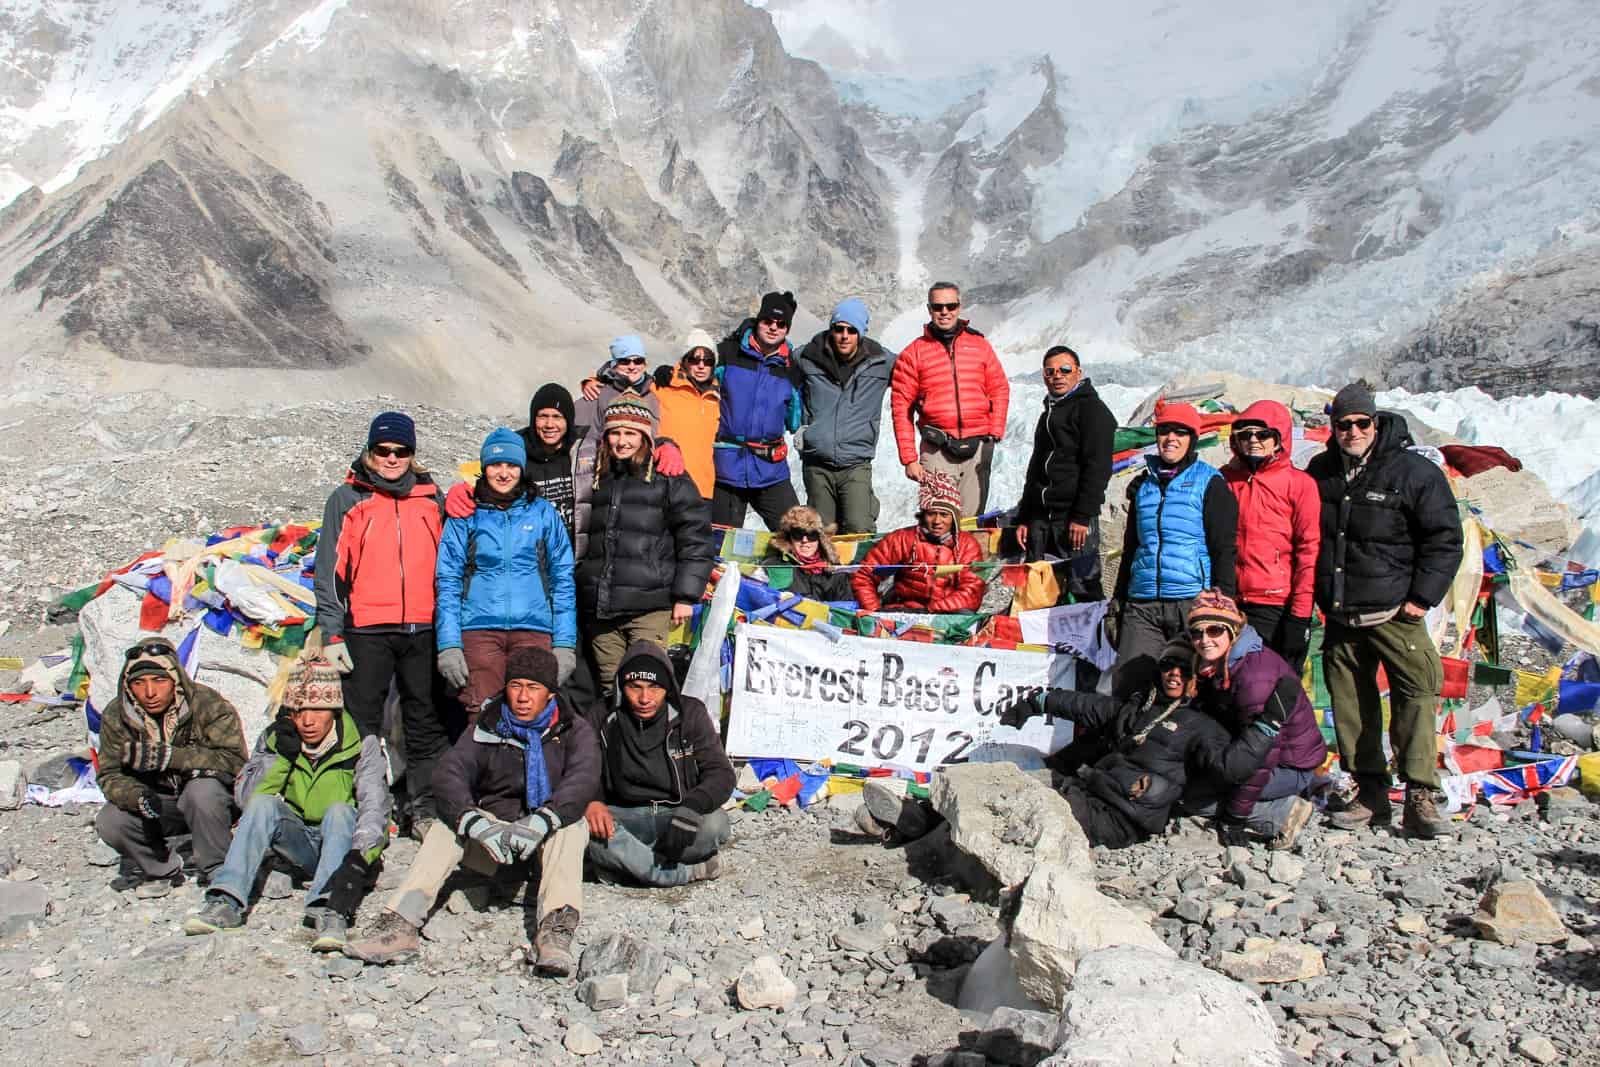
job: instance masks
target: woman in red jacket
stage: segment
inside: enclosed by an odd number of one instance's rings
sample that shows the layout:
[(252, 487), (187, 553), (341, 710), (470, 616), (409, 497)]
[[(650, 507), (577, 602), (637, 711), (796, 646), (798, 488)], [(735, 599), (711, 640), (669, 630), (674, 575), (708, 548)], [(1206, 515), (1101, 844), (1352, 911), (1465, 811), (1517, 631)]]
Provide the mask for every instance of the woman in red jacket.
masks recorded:
[[(953, 478), (940, 471), (923, 471), (916, 525), (890, 532), (869, 551), (851, 582), (857, 601), (864, 610), (921, 613), (960, 613), (978, 610), (987, 584), (970, 566), (984, 558), (983, 550), (972, 536), (958, 529), (962, 496)], [(876, 570), (880, 566), (894, 566), (893, 583), (886, 600), (880, 600)], [(960, 564), (961, 571), (939, 574), (935, 568)]]
[(1265, 400), (1251, 404), (1235, 419), (1229, 442), (1235, 456), (1221, 470), (1238, 503), (1236, 582), (1240, 608), (1266, 645), (1287, 661), (1297, 674), (1304, 668), (1312, 612), (1315, 570), (1320, 543), (1320, 500), (1315, 480), (1291, 464), (1292, 426), (1290, 411), (1278, 402)]

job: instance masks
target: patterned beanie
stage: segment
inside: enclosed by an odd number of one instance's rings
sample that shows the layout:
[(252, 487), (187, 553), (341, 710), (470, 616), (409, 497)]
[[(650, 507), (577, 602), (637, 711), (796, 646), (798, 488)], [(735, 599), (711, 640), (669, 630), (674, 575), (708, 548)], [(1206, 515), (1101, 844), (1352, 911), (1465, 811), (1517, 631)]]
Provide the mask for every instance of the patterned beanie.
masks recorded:
[(616, 428), (631, 428), (640, 431), (649, 442), (653, 443), (656, 433), (656, 417), (654, 412), (646, 405), (630, 397), (623, 397), (611, 402), (605, 409), (603, 426), (606, 432)]
[(962, 499), (959, 487), (952, 477), (943, 471), (925, 469), (921, 478), (918, 496), (918, 512), (941, 509), (949, 512), (959, 520), (962, 512)]
[(1191, 629), (1201, 625), (1214, 624), (1224, 625), (1235, 639), (1246, 624), (1245, 617), (1232, 598), (1218, 590), (1212, 589), (1200, 593), (1187, 617), (1187, 626)]
[(321, 657), (298, 662), (290, 671), (281, 706), (293, 710), (344, 710), (341, 677), (336, 667)]

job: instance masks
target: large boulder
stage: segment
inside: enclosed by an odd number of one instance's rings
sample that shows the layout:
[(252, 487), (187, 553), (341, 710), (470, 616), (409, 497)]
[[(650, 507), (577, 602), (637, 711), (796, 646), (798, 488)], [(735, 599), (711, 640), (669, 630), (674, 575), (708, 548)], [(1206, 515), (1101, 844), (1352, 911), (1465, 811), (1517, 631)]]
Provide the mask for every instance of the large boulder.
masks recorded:
[(1063, 1006), (1082, 958), (1112, 946), (1136, 947), (1157, 956), (1172, 956), (1172, 951), (1141, 917), (1098, 891), (1093, 884), (1060, 864), (1038, 865), (1022, 891), (1020, 903), (1009, 927), (1009, 948), (1020, 987), (1031, 999), (1055, 1008)]
[(978, 861), (1004, 886), (1015, 886), (1028, 878), (1038, 864), (1053, 865), (1090, 878), (1094, 868), (1088, 841), (1065, 799), (1048, 785), (1009, 763), (969, 763), (943, 768), (934, 776), (930, 788), (932, 805), (949, 822), (951, 842)]
[(1044, 1062), (1049, 1067), (1279, 1067), (1282, 1061), (1276, 1028), (1262, 1003), (1249, 989), (1203, 967), (1138, 947), (1125, 946), (1090, 953), (1082, 958), (1058, 1024), (1055, 1054)]

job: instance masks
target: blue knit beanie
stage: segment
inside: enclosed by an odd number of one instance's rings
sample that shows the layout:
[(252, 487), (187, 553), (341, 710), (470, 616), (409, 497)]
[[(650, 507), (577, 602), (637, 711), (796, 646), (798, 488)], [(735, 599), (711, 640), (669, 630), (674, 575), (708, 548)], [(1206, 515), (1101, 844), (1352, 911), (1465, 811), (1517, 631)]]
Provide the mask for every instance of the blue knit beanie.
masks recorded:
[(620, 360), (630, 358), (646, 358), (646, 351), (642, 339), (636, 335), (623, 335), (612, 340), (609, 347), (610, 362), (614, 363)]
[(867, 335), (870, 318), (867, 306), (860, 298), (848, 298), (837, 305), (833, 310), (830, 317), (830, 324), (844, 323), (853, 327), (863, 336)]
[(520, 435), (513, 431), (502, 427), (494, 430), (486, 437), (480, 451), (480, 461), (485, 468), (492, 463), (511, 463), (520, 468), (526, 468), (526, 451), (524, 442)]
[(409, 416), (400, 412), (389, 411), (378, 414), (371, 422), (367, 438), (367, 448), (371, 449), (375, 445), (385, 442), (404, 446), (414, 452), (416, 447), (416, 438), (414, 422)]

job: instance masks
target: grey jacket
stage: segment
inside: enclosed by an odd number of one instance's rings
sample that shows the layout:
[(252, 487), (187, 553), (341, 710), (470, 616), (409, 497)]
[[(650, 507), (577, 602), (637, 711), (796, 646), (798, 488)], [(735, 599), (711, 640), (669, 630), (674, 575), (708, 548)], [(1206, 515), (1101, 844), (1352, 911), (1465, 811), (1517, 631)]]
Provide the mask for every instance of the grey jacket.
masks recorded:
[(827, 330), (816, 334), (796, 357), (803, 376), (804, 425), (801, 452), (802, 460), (837, 470), (871, 462), (876, 453), (884, 398), (897, 356), (869, 337), (860, 338), (861, 353), (847, 365), (838, 360), (829, 346)]

